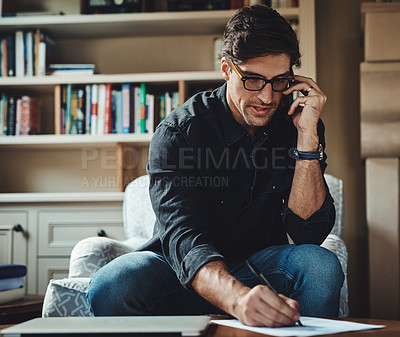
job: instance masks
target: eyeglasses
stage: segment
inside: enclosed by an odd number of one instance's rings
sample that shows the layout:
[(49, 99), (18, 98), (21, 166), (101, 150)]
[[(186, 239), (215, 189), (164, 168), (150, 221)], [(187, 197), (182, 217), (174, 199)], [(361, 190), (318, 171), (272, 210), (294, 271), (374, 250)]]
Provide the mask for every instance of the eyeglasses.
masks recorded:
[(229, 62), (231, 64), (232, 68), (240, 78), (243, 83), (244, 88), (249, 91), (260, 91), (265, 87), (267, 83), (271, 83), (272, 90), (278, 92), (282, 92), (288, 89), (290, 85), (294, 83), (295, 79), (293, 78), (279, 77), (271, 79), (273, 80), (269, 80), (259, 77), (255, 77), (243, 76), (243, 75), (238, 68), (230, 59)]

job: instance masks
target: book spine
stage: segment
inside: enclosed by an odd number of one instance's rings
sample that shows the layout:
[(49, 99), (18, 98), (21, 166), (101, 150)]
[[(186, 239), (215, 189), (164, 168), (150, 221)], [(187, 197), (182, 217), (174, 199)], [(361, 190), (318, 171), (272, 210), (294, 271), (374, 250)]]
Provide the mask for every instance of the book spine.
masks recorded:
[(117, 102), (118, 90), (112, 90), (111, 93), (111, 133), (113, 134), (117, 133), (117, 126), (116, 128), (117, 122)]
[(71, 100), (72, 90), (72, 86), (71, 84), (67, 84), (66, 89), (66, 100), (65, 119), (65, 134), (70, 134), (71, 132), (71, 125), (72, 121), (71, 114)]
[(91, 90), (91, 132), (92, 136), (97, 134), (97, 130), (98, 110), (98, 86), (97, 84), (93, 84)]
[(85, 88), (85, 98), (86, 96), (85, 105), (85, 132), (86, 134), (90, 134), (91, 132), (91, 92), (92, 86), (90, 85), (86, 85)]
[(12, 136), (10, 135), (15, 135), (15, 129), (16, 109), (16, 102), (14, 97), (9, 97), (8, 102), (7, 122), (7, 135)]
[(85, 106), (85, 99), (84, 90), (80, 87), (77, 91), (77, 133), (80, 134), (84, 134), (85, 132), (85, 114), (84, 110)]
[(23, 77), (24, 75), (24, 58), (25, 60), (24, 53), (24, 40), (23, 31), (16, 31), (15, 34), (15, 60), (16, 76), (19, 77)]
[(30, 127), (30, 98), (27, 96), (22, 96), (21, 99), (21, 135), (29, 135)]
[(116, 93), (116, 110), (115, 123), (116, 133), (121, 134), (122, 132), (122, 116), (123, 112), (122, 103), (122, 90), (117, 90)]
[(1, 98), (2, 103), (3, 103), (2, 107), (3, 115), (3, 121), (2, 123), (3, 127), (3, 131), (2, 133), (4, 136), (7, 135), (8, 125), (8, 98), (5, 93), (2, 93)]
[(97, 134), (100, 135), (104, 135), (105, 119), (105, 111), (106, 91), (106, 86), (105, 84), (101, 84), (99, 85), (98, 96), (98, 117), (97, 124), (98, 122), (97, 129)]
[(110, 134), (111, 132), (111, 120), (112, 92), (112, 85), (111, 83), (107, 83), (106, 85), (105, 100), (105, 120), (104, 133), (106, 134)]
[(78, 134), (78, 94), (77, 90), (72, 90), (71, 93), (71, 121), (70, 134)]
[(8, 75), (8, 56), (7, 43), (7, 39), (5, 38), (4, 37), (1, 41), (1, 54), (2, 58), (1, 63), (1, 73), (2, 77), (7, 77)]
[(140, 120), (141, 120), (140, 95), (141, 97), (140, 91), (140, 87), (136, 86), (135, 88), (134, 86), (134, 133), (141, 133), (141, 124)]
[(34, 36), (34, 58), (35, 62), (34, 63), (34, 74), (37, 76), (41, 75), (40, 74), (39, 62), (39, 58), (40, 52), (39, 54), (40, 38), (40, 29), (36, 29)]
[(16, 99), (16, 109), (15, 126), (15, 135), (21, 135), (21, 125), (22, 103), (21, 98), (17, 98), (19, 99)]
[(54, 90), (54, 107), (55, 113), (54, 111), (55, 117), (54, 125), (55, 127), (55, 134), (59, 136), (62, 132), (62, 116), (61, 118), (62, 111), (61, 92), (61, 85), (55, 85)]
[(27, 31), (29, 32), (25, 32), (25, 76), (33, 76), (33, 68), (34, 64), (33, 57), (33, 35), (31, 31)]
[(146, 133), (146, 85), (145, 83), (141, 83), (140, 88), (140, 132), (142, 133)]
[(9, 35), (6, 37), (7, 41), (7, 51), (8, 71), (8, 76), (15, 76), (15, 57), (16, 59), (15, 52), (15, 41), (14, 36), (10, 35)]
[(122, 85), (122, 133), (129, 133), (130, 131), (130, 85), (129, 83), (125, 83), (123, 84)]
[(150, 94), (146, 94), (146, 105), (147, 109), (146, 122), (146, 132), (152, 134), (154, 131), (154, 95)]

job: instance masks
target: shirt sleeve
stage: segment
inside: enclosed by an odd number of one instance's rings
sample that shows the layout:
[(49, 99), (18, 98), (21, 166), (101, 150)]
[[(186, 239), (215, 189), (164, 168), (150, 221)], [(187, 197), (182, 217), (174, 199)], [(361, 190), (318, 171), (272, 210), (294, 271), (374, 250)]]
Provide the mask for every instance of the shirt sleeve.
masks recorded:
[[(333, 200), (324, 177), (324, 183), (327, 191), (325, 199), (320, 209), (317, 211), (307, 219), (303, 219), (293, 212), (288, 206), (289, 193), (284, 200), (281, 216), (284, 225), (287, 232), (293, 240), (295, 244), (306, 244), (306, 243), (319, 245), (322, 244), (332, 229), (335, 221), (336, 213)], [(325, 149), (324, 124), (319, 119), (318, 128), (318, 134), (321, 146)], [(320, 162), (321, 171), (323, 175), (327, 166), (326, 161), (327, 157), (324, 150), (323, 158)]]
[(164, 122), (156, 131), (151, 142), (149, 152), (149, 162), (147, 168), (150, 179), (150, 185), (149, 189), (152, 206), (156, 216), (155, 234), (159, 236), (163, 253), (183, 286), (191, 291), (191, 282), (200, 268), (211, 261), (224, 260), (224, 258), (213, 245), (213, 232), (209, 221), (210, 217), (205, 202), (203, 190), (195, 183), (199, 173), (196, 168), (196, 158), (194, 150), (185, 134), (178, 129)]

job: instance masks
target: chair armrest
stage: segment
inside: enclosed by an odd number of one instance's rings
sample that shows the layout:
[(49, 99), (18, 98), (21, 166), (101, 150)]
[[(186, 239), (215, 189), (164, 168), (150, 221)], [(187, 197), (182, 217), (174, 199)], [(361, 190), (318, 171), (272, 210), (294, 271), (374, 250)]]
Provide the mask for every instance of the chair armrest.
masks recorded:
[(134, 251), (137, 248), (120, 241), (104, 237), (91, 237), (81, 240), (76, 244), (71, 253), (69, 269), (69, 278), (88, 277), (92, 277), (96, 271), (118, 256)]
[(329, 234), (325, 241), (323, 242), (321, 246), (335, 253), (339, 260), (340, 261), (345, 278), (341, 289), (340, 300), (339, 317), (349, 317), (348, 299), (348, 295), (347, 272), (347, 265), (348, 255), (345, 243), (340, 237), (334, 234)]

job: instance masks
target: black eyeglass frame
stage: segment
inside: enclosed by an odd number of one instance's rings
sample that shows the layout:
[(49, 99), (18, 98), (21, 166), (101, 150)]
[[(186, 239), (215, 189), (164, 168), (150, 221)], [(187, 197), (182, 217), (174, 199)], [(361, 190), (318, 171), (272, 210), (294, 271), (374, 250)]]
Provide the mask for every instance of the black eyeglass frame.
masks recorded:
[[(291, 77), (284, 77), (274, 78), (270, 80), (261, 77), (253, 76), (244, 76), (237, 67), (231, 60), (228, 60), (233, 70), (234, 70), (241, 80), (243, 84), (244, 89), (250, 91), (260, 91), (269, 83), (270, 83), (273, 91), (278, 92), (282, 92), (286, 90), (295, 82), (295, 78)], [(250, 79), (255, 79), (264, 81), (264, 83), (260, 89), (250, 89), (246, 88), (246, 86), (245, 82)], [(278, 81), (284, 80), (288, 80), (288, 85), (285, 89), (281, 90), (278, 90), (274, 89), (274, 82), (280, 80)]]

